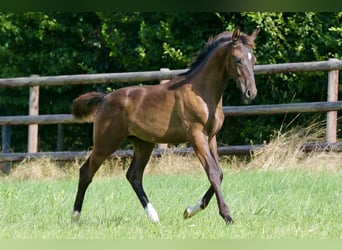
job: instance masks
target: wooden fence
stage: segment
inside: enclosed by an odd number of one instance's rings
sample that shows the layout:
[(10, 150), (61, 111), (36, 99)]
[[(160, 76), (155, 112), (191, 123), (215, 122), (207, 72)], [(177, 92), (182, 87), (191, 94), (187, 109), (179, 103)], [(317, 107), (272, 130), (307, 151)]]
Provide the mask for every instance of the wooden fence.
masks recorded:
[[(39, 94), (39, 90), (38, 86), (58, 86), (63, 85), (98, 84), (122, 82), (135, 82), (158, 81), (170, 79), (186, 71), (186, 69), (176, 70), (163, 70), (157, 71), (118, 73), (93, 74), (54, 76), (40, 77), (38, 76), (0, 79), (0, 87), (6, 88), (21, 87), (30, 87), (32, 93), (38, 93), (37, 97), (30, 96), (30, 106), (32, 110), (28, 116), (0, 116), (0, 126), (2, 126), (2, 153), (0, 153), (0, 162), (17, 161), (27, 158), (31, 158), (50, 157), (57, 160), (63, 160), (86, 156), (88, 152), (36, 152), (36, 141), (38, 124), (54, 124), (81, 123), (81, 121), (77, 120), (70, 114), (38, 115), (37, 111)], [(326, 148), (333, 148), (331, 145), (336, 142), (337, 120), (337, 111), (342, 110), (342, 101), (338, 101), (338, 94), (339, 70), (342, 69), (342, 60), (332, 59), (327, 61), (311, 62), (288, 63), (269, 65), (255, 65), (255, 74), (271, 74), (297, 72), (324, 71), (328, 71), (328, 85), (327, 102), (298, 103), (269, 105), (229, 106), (223, 107), (224, 115), (229, 116), (254, 115), (266, 115), (288, 113), (323, 112), (327, 112), (327, 127), (326, 144), (319, 146)], [(36, 126), (32, 128), (34, 136), (29, 138), (28, 147), (34, 150), (29, 149), (27, 153), (12, 153), (8, 152), (8, 146), (5, 141), (9, 138), (6, 128), (11, 125), (23, 125)], [(219, 154), (240, 154), (247, 153), (265, 146), (261, 145), (250, 146), (248, 145), (224, 147), (219, 148)], [(156, 149), (154, 153), (156, 155), (167, 152), (178, 153), (191, 152), (191, 149)], [(133, 151), (116, 151), (115, 155), (122, 156), (127, 155), (131, 155)], [(317, 148), (317, 144), (311, 147)]]

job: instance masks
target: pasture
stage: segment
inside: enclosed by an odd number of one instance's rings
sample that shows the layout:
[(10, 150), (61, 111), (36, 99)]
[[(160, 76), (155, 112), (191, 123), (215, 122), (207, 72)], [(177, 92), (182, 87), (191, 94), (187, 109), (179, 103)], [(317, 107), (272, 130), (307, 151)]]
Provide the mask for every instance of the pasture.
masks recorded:
[[(191, 156), (177, 156), (167, 155), (151, 161), (144, 179), (145, 188), (160, 217), (160, 223), (156, 225), (149, 222), (137, 198), (125, 177), (124, 165), (120, 162), (107, 162), (99, 171), (90, 187), (86, 196), (80, 222), (76, 224), (71, 222), (70, 215), (77, 184), (78, 162), (61, 166), (47, 159), (36, 162), (22, 162), (8, 177), (2, 176), (0, 184), (0, 239), (7, 239), (340, 239), (342, 235), (342, 196), (341, 155), (333, 153), (329, 154), (319, 153), (294, 163), (293, 158), (287, 168), (263, 168), (254, 164), (261, 164), (262, 154), (249, 161), (233, 157), (221, 158), (224, 175), (222, 190), (235, 221), (234, 225), (226, 225), (219, 216), (215, 198), (206, 209), (187, 221), (182, 216), (184, 209), (198, 200), (209, 185), (198, 161)], [(278, 166), (285, 166), (285, 160)]]

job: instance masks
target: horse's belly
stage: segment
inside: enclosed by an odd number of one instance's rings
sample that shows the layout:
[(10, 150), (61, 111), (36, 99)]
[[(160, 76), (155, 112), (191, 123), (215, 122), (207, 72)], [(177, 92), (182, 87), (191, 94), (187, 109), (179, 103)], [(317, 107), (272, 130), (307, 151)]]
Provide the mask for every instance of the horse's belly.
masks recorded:
[(156, 138), (156, 143), (181, 143), (186, 142), (186, 138), (185, 133), (166, 133), (166, 134), (158, 138)]
[(143, 127), (135, 128), (137, 129), (132, 129), (129, 133), (130, 136), (135, 136), (141, 139), (149, 142), (158, 143), (181, 143), (186, 141), (186, 136), (184, 130), (179, 128), (170, 128), (166, 129), (155, 127), (141, 126)]

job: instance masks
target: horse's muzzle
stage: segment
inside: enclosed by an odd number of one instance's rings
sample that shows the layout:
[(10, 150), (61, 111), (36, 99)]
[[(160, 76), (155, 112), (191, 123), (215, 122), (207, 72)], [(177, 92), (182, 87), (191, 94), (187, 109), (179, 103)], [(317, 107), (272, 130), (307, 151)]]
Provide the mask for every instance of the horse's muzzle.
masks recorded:
[(256, 97), (257, 93), (257, 89), (251, 89), (247, 88), (243, 95), (244, 99), (248, 100), (246, 101), (251, 101)]

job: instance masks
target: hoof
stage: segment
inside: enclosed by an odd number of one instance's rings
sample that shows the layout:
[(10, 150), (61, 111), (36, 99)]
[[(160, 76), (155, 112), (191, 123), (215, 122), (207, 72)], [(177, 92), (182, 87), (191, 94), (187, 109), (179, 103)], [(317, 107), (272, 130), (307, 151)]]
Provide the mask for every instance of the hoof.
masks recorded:
[(158, 214), (154, 208), (153, 207), (151, 203), (148, 203), (146, 207), (145, 206), (145, 211), (148, 218), (151, 222), (155, 223), (159, 223), (159, 219)]
[(197, 202), (194, 206), (190, 206), (186, 208), (183, 214), (183, 218), (186, 219), (190, 218), (192, 217), (200, 211), (201, 211), (204, 209), (200, 206), (202, 206), (202, 202), (201, 200)]
[(183, 218), (186, 219), (188, 219), (192, 217), (191, 211), (191, 207), (187, 207), (184, 212), (183, 214)]
[(79, 211), (72, 211), (71, 216), (71, 221), (77, 223), (79, 221), (80, 217), (80, 215), (81, 215)]
[(234, 221), (229, 215), (225, 217), (224, 218), (224, 219), (227, 225), (228, 224), (233, 224), (234, 222)]

